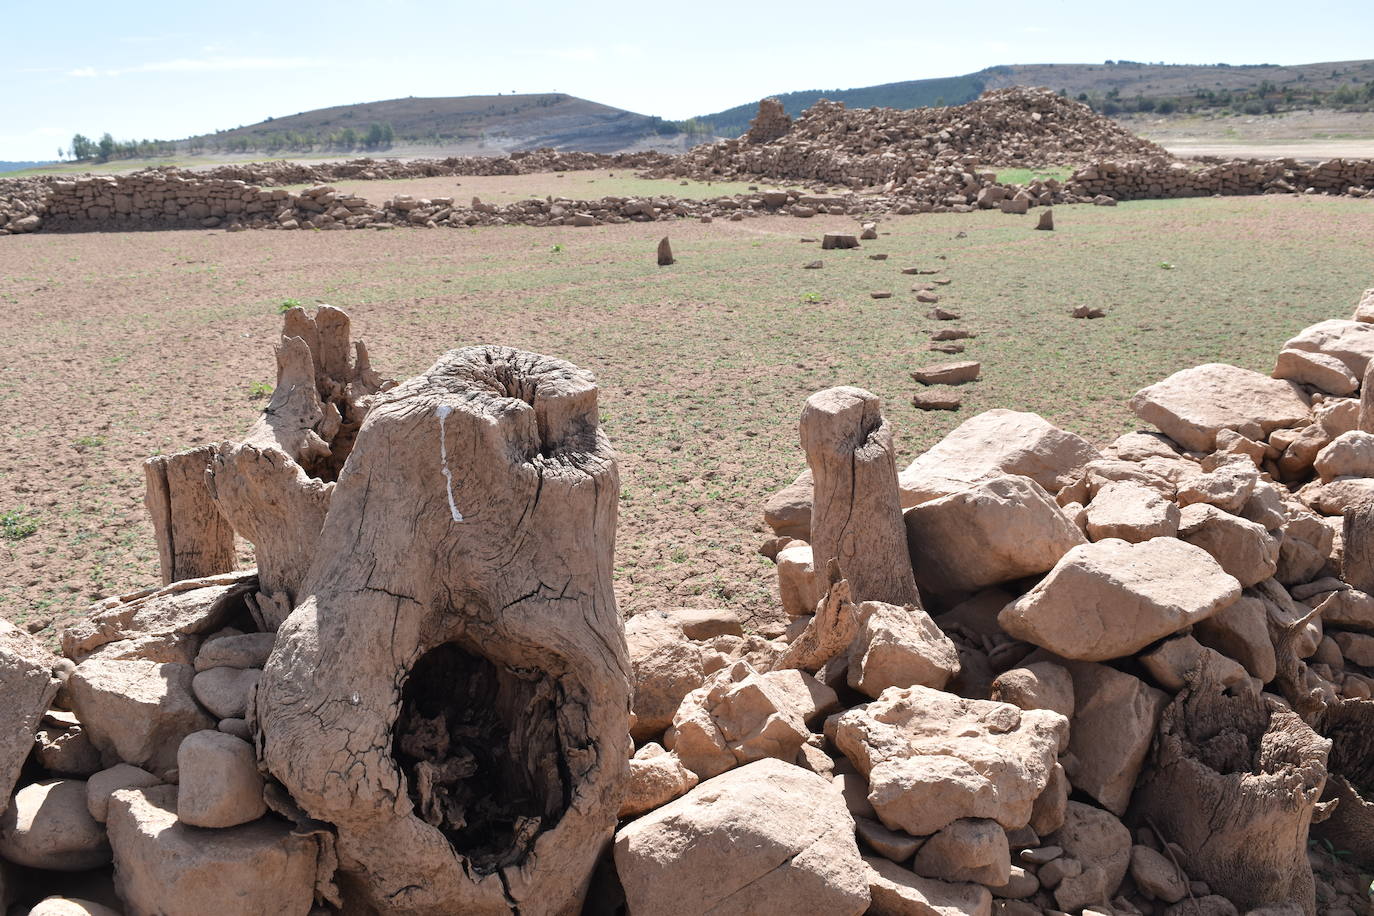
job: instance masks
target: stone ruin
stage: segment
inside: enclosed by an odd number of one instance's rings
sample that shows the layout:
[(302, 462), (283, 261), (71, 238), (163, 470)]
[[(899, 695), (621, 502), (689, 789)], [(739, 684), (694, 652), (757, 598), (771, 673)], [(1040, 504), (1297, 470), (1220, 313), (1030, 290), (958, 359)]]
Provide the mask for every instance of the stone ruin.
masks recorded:
[[(1370, 914), (1374, 907), (1357, 874), (1374, 862), (1374, 289), (1349, 320), (1321, 321), (1287, 341), (1270, 376), (1218, 363), (1183, 370), (1135, 394), (1130, 408), (1155, 430), (1126, 434), (1102, 449), (1032, 414), (996, 409), (969, 419), (902, 470), (877, 396), (857, 387), (830, 388), (807, 399), (798, 429), (809, 469), (764, 506), (783, 613), (776, 629), (748, 634), (730, 609), (647, 612), (622, 622), (610, 587), (619, 479), (590, 374), (559, 360), (495, 346), (455, 349), (403, 385), (381, 377), (337, 308), (286, 314), (273, 401), (243, 438), (147, 461), (148, 503), (164, 572), (161, 586), (105, 600), (63, 634), (61, 658), (1, 621), (0, 898), (16, 914), (618, 913), (1033, 914)], [(233, 570), (235, 534), (253, 542), (258, 568)]]
[[(1171, 197), (1297, 193), (1374, 197), (1374, 161), (1337, 159), (1311, 165), (1290, 159), (1182, 162), (1085, 106), (1045, 89), (996, 89), (963, 106), (914, 110), (852, 109), (822, 99), (793, 123), (777, 99), (765, 99), (745, 136), (697, 147), (678, 158), (651, 151), (609, 155), (544, 149), (495, 157), (480, 156), (408, 161), (362, 159), (336, 163), (245, 163), (202, 170), (150, 169), (128, 175), (0, 179), (0, 236), (47, 230), (70, 231), (186, 228), (265, 229), (462, 228), (511, 224), (584, 227), (633, 221), (741, 219), (779, 212), (804, 218), (821, 214), (853, 216), (861, 222), (877, 215), (998, 209), (1019, 215), (1036, 206)], [(501, 205), (446, 196), (422, 198), (401, 194), (379, 203), (329, 186), (330, 181), (530, 173), (594, 168), (638, 169), (641, 176), (796, 183), (801, 186), (696, 200), (672, 196), (529, 199)], [(1082, 164), (1068, 181), (1038, 177), (1022, 186), (998, 181), (992, 166)], [(312, 183), (297, 193), (283, 185)]]

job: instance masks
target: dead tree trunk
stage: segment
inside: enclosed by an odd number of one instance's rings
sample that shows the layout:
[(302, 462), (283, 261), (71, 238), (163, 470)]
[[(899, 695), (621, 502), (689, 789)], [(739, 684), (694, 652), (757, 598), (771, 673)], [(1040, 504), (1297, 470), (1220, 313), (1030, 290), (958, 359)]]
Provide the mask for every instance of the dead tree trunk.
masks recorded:
[(1359, 408), (1357, 424), (1360, 431), (1374, 434), (1374, 359), (1367, 366), (1362, 378)]
[(1179, 844), (1186, 854), (1190, 876), (1203, 881), (1243, 911), (1269, 905), (1293, 905), (1310, 915), (1315, 913), (1314, 883), (1307, 855), (1308, 830), (1326, 779), (1329, 744), (1283, 704), (1244, 693), (1235, 697), (1223, 694), (1219, 685), (1204, 684), (1182, 690), (1163, 714), (1149, 770), (1134, 793), (1131, 818), (1156, 825), (1166, 841)]
[(852, 587), (855, 603), (872, 600), (899, 605), (920, 605), (902, 519), (891, 427), (882, 415), (879, 397), (863, 389), (845, 386), (820, 391), (807, 399), (800, 423), (800, 438), (814, 477), (811, 541), (816, 569), (824, 569), (829, 560), (836, 559)]
[(371, 396), (392, 386), (372, 371), (364, 344), (350, 342), (350, 323), (346, 312), (322, 305), (312, 317), (299, 307), (286, 312), (282, 340), (277, 350), (277, 384), (267, 409), (241, 442), (221, 444), (212, 458), (206, 479), (211, 500), (236, 531), (254, 544), (262, 589), (251, 603), (263, 628), (274, 631), (291, 611), (300, 585), (313, 558), (335, 479), (346, 460), (369, 407)]
[(1334, 849), (1349, 855), (1349, 862), (1366, 870), (1374, 869), (1374, 700), (1341, 699), (1326, 707), (1318, 716), (1313, 728), (1333, 742), (1329, 759), (1329, 777), (1322, 802), (1338, 801), (1329, 818), (1313, 826), (1313, 836), (1329, 842)]
[(595, 384), (589, 374), (562, 361), (497, 346), (450, 351), (425, 373), (380, 397), (369, 414), (337, 483), (296, 610), (281, 628), (255, 697), (259, 757), (309, 815), (336, 825), (341, 867), (378, 911), (417, 914), (576, 914), (598, 856), (612, 835), (628, 766), (629, 665), (611, 581), (619, 479), (613, 452), (599, 425)]
[(232, 572), (236, 562), (233, 529), (218, 511), (206, 485), (206, 471), (215, 452), (212, 446), (202, 446), (171, 455), (151, 457), (144, 462), (146, 483), (145, 504), (153, 524), (160, 559), (163, 584)]
[(1374, 592), (1374, 501), (1363, 501), (1349, 507), (1344, 511), (1343, 528), (1343, 542), (1342, 579), (1354, 588), (1367, 592)]

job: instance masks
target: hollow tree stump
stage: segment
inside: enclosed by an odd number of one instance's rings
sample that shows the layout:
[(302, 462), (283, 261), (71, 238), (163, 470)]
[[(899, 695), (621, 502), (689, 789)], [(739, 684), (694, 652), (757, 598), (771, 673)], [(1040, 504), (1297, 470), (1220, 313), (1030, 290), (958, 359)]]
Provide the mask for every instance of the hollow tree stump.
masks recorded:
[(1176, 843), (1184, 850), (1191, 878), (1205, 881), (1213, 891), (1232, 901), (1242, 912), (1267, 905), (1293, 905), (1308, 914), (1315, 914), (1314, 882), (1307, 856), (1308, 831), (1327, 777), (1327, 756), (1331, 745), (1281, 702), (1248, 694), (1224, 695), (1219, 685), (1205, 683), (1182, 690), (1163, 714), (1148, 769), (1135, 791), (1128, 819), (1155, 824), (1167, 842)]
[(1328, 819), (1313, 825), (1313, 835), (1347, 855), (1349, 863), (1366, 870), (1374, 869), (1374, 700), (1342, 698), (1325, 707), (1313, 723), (1315, 730), (1332, 741), (1328, 763), (1329, 777), (1322, 802), (1338, 801)]
[(800, 439), (814, 477), (811, 540), (816, 569), (822, 569), (835, 558), (852, 588), (855, 603), (873, 600), (891, 604), (920, 606), (902, 519), (891, 426), (882, 415), (879, 397), (861, 388), (843, 386), (824, 390), (808, 397), (800, 422)]
[(1366, 592), (1374, 592), (1374, 501), (1361, 501), (1347, 508), (1344, 513), (1343, 524), (1343, 540), (1342, 579), (1354, 588)]
[(611, 581), (619, 480), (614, 455), (598, 421), (596, 387), (590, 374), (562, 361), (498, 346), (447, 352), (429, 371), (376, 399), (337, 482), (298, 605), (281, 629), (256, 693), (254, 712), (259, 758), (310, 816), (336, 825), (339, 857), (348, 880), (377, 911), (422, 914), (576, 914), (599, 854), (612, 835), (628, 769), (629, 663)]
[(146, 485), (145, 504), (153, 525), (160, 560), (162, 584), (232, 572), (236, 563), (233, 529), (218, 511), (206, 484), (206, 471), (215, 452), (212, 446), (202, 446), (170, 455), (150, 457), (144, 463)]
[(288, 615), (314, 554), (335, 479), (346, 460), (375, 394), (393, 385), (373, 372), (365, 345), (350, 342), (350, 321), (345, 311), (321, 305), (313, 317), (299, 307), (287, 311), (277, 357), (277, 383), (270, 403), (242, 441), (222, 443), (212, 457), (205, 479), (212, 502), (235, 530), (254, 545), (261, 587), (250, 603), (263, 629), (275, 630)]

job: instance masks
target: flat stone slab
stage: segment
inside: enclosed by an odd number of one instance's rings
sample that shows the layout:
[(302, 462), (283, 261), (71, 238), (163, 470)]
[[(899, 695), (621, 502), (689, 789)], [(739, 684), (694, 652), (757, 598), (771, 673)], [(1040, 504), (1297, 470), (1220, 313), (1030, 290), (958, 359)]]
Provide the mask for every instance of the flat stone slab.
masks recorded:
[(1253, 371), (1220, 363), (1211, 363), (1183, 370), (1137, 392), (1130, 401), (1130, 407), (1141, 419), (1152, 424), (1187, 450), (1210, 451), (1215, 448), (1217, 434), (1224, 429), (1231, 429), (1258, 441), (1277, 428), (1303, 425), (1310, 416), (1310, 405), (1299, 387), (1288, 380), (1274, 379)]
[(1008, 634), (1042, 647), (1070, 660), (1101, 661), (1130, 655), (1161, 638), (1207, 618), (1240, 597), (1242, 587), (1203, 549), (1172, 537), (1159, 537), (1136, 544), (1113, 538), (1072, 548), (1039, 584), (999, 613), (998, 622)]
[(923, 384), (938, 384), (957, 385), (976, 380), (980, 376), (981, 364), (976, 361), (954, 361), (925, 367), (913, 370), (911, 374), (913, 379)]

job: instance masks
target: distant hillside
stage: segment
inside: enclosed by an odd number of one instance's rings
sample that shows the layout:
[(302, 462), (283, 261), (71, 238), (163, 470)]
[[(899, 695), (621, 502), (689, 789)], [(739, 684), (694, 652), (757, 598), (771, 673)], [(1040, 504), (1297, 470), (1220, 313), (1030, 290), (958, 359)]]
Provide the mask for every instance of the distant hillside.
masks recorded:
[[(849, 107), (888, 107), (904, 109), (968, 103), (987, 89), (1044, 86), (1083, 101), (1106, 113), (1236, 108), (1250, 114), (1304, 107), (1360, 108), (1374, 105), (1374, 60), (1287, 65), (1169, 65), (1116, 60), (1097, 64), (1040, 64), (996, 66), (958, 77), (906, 81), (851, 89), (795, 91), (778, 95), (789, 115), (796, 116), (822, 98), (843, 102)], [(758, 100), (694, 119), (721, 136), (741, 135), (756, 112)]]
[(560, 93), (421, 98), (413, 97), (332, 107), (295, 114), (181, 141), (192, 151), (210, 150), (232, 152), (320, 149), (378, 150), (397, 145), (444, 145), (485, 143), (496, 151), (548, 147), (589, 151), (617, 151), (652, 136), (679, 134), (679, 127), (669, 122)]

